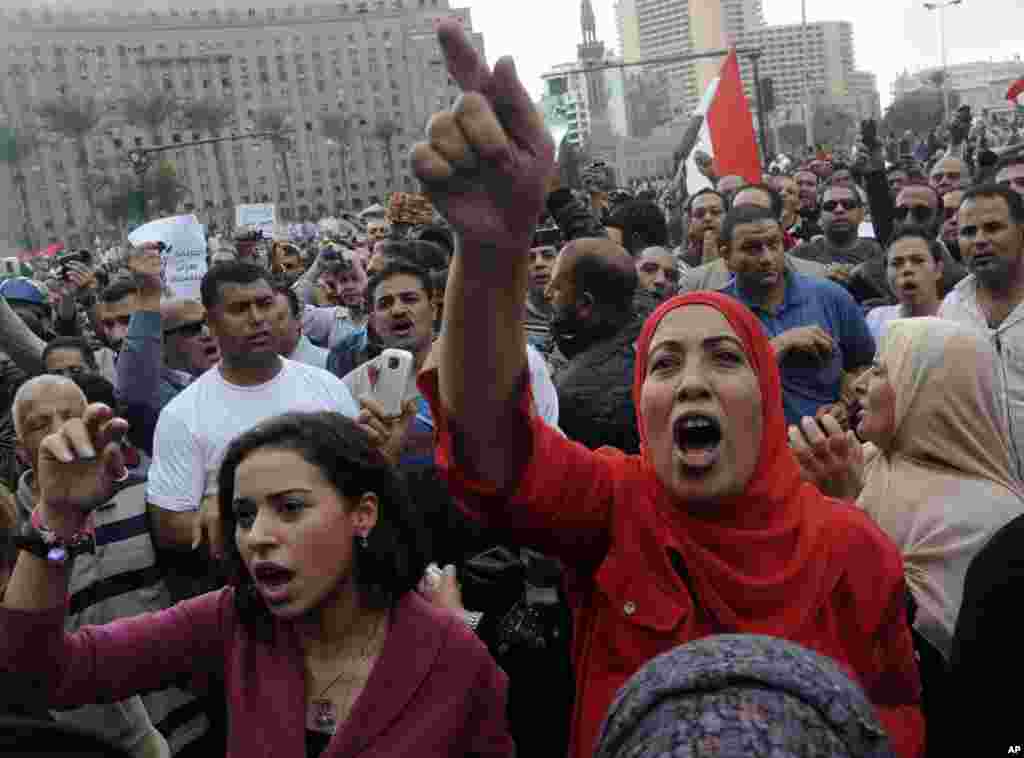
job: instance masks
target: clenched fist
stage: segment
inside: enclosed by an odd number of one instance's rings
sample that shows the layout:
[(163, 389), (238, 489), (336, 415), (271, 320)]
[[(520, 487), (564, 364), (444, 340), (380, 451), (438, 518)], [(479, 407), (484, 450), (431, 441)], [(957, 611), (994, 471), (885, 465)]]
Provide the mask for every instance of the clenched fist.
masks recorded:
[(414, 145), (411, 164), (433, 204), (466, 242), (524, 249), (528, 248), (533, 228), (544, 206), (546, 182), (553, 172), (555, 147), (540, 115), (517, 76), (512, 59), (501, 58), (491, 72), (481, 60), (456, 22), (442, 22), (437, 32), (449, 72), (463, 92), (451, 111), (438, 112), (429, 121), (426, 141)]

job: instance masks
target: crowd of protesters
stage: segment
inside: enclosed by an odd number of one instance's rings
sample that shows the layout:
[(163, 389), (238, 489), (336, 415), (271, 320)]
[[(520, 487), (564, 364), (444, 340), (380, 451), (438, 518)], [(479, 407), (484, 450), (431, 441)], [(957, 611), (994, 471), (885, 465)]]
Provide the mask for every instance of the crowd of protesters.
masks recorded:
[[(0, 734), (57, 746), (101, 739), (109, 755), (166, 756), (727, 756), (1002, 756), (1022, 742), (1014, 697), (995, 686), (1024, 670), (1013, 633), (1024, 582), (1024, 161), (1008, 125), (997, 152), (964, 114), (906, 150), (866, 128), (852, 153), (776, 161), (763, 177), (716, 176), (713, 162), (697, 156), (708, 187), (687, 195), (684, 172), (616, 191), (603, 164), (588, 166), (581, 189), (560, 186), (552, 142), (508, 59), (486, 68), (456, 25), (438, 28), (450, 74), (465, 93), (452, 110), (435, 115), (410, 161), (437, 215), (414, 224), (387, 210), (273, 241), (249, 230), (211, 243), (198, 301), (168, 291), (156, 242), (130, 246), (103, 264), (81, 250), (55, 259), (49, 273), (0, 282), (0, 478), (0, 714)], [(387, 356), (408, 353), (413, 375), (390, 412), (378, 392)]]

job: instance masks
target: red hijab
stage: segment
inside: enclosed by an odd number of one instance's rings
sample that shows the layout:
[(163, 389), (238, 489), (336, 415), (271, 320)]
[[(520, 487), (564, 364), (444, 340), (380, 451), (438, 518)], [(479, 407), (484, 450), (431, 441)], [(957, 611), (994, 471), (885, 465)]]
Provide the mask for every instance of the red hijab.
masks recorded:
[[(773, 349), (757, 318), (742, 304), (726, 295), (704, 291), (670, 298), (648, 318), (638, 339), (633, 393), (641, 443), (641, 463), (650, 482), (660, 518), (666, 523), (672, 541), (678, 542), (702, 604), (724, 630), (762, 633), (794, 639), (828, 598), (843, 568), (841, 562), (829, 560), (831, 547), (841, 535), (830, 535), (826, 527), (831, 511), (838, 506), (801, 478), (799, 466), (789, 447), (782, 401), (781, 379)], [(649, 347), (660, 322), (671, 310), (690, 305), (705, 305), (720, 312), (738, 336), (758, 378), (762, 399), (762, 436), (757, 466), (742, 495), (715, 502), (716, 519), (693, 516), (660, 482), (650, 460), (646, 427), (641, 411), (641, 392), (647, 369)]]

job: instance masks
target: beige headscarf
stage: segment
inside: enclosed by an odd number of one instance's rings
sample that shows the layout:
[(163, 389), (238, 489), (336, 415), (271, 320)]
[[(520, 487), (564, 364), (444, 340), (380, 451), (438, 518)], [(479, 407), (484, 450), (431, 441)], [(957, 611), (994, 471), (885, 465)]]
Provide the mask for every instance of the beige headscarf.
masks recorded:
[(968, 564), (990, 536), (1004, 524), (1024, 512), (1024, 498), (1011, 461), (1004, 387), (995, 352), (988, 340), (967, 326), (936, 318), (894, 319), (879, 346), (879, 357), (895, 390), (895, 433), (888, 449), (882, 448), (865, 466), (865, 485), (857, 502), (902, 550), (907, 582), (918, 606), (915, 628), (948, 659)]

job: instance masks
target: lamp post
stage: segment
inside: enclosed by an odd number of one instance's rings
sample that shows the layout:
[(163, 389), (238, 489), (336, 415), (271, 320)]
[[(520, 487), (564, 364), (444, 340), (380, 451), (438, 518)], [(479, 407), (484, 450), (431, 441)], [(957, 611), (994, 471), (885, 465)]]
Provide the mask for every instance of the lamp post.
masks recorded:
[(801, 12), (802, 16), (801, 29), (801, 54), (803, 65), (804, 115), (806, 142), (808, 147), (815, 148), (813, 100), (812, 102), (810, 76), (810, 63), (808, 53), (808, 49), (806, 5), (806, 0), (801, 0)]
[(950, 101), (947, 62), (947, 54), (945, 42), (945, 36), (944, 13), (946, 8), (962, 4), (963, 0), (947, 0), (943, 2), (923, 2), (924, 6), (928, 11), (938, 11), (938, 32), (941, 58), (943, 99), (944, 119), (947, 123), (950, 118)]

